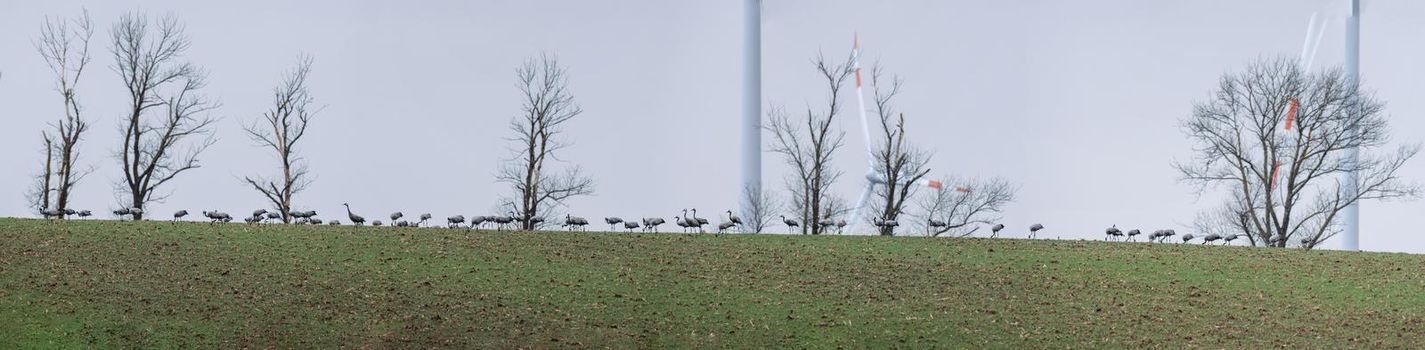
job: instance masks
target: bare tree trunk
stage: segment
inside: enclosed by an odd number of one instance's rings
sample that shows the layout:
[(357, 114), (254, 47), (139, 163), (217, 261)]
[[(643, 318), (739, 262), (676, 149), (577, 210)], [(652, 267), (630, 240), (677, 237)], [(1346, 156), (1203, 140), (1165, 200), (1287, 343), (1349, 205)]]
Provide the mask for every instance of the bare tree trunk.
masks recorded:
[(845, 82), (853, 72), (850, 64), (828, 62), (823, 55), (819, 55), (813, 62), (820, 76), (824, 78), (828, 88), (828, 108), (821, 113), (808, 109), (804, 120), (795, 120), (780, 107), (769, 108), (769, 120), (767, 128), (775, 136), (770, 151), (782, 155), (785, 162), (795, 171), (788, 183), (793, 200), (790, 204), (793, 210), (798, 212), (803, 234), (821, 235), (823, 229), (817, 222), (825, 216), (825, 208), (831, 187), (842, 173), (831, 167), (831, 160), (836, 151), (843, 146), (844, 132), (833, 130), (834, 122), (841, 109), (840, 94)]
[(509, 127), (517, 136), (511, 140), (518, 143), (514, 154), (496, 175), (497, 181), (512, 186), (516, 197), (502, 200), (513, 213), (523, 230), (535, 230), (538, 223), (536, 218), (545, 219), (550, 215), (550, 207), (572, 197), (593, 194), (593, 179), (585, 175), (579, 167), (571, 166), (559, 174), (551, 174), (548, 162), (555, 157), (555, 153), (567, 146), (559, 136), (564, 132), (565, 124), (582, 113), (568, 87), (567, 70), (560, 65), (557, 57), (546, 54), (527, 61), (515, 71), (524, 97), (521, 114), (511, 120)]
[(55, 175), (56, 184), (52, 187), (55, 194), (53, 208), (63, 215), (66, 210), (75, 184), (89, 173), (90, 169), (76, 169), (75, 163), (78, 159), (78, 144), (90, 126), (83, 118), (75, 89), (90, 59), (89, 52), (89, 43), (94, 31), (91, 19), (86, 10), (80, 17), (72, 20), (66, 20), (47, 18), (41, 28), (41, 33), (34, 46), (44, 59), (56, 78), (56, 89), (63, 99), (64, 118), (58, 122), (51, 124), (58, 139), (57, 150), (58, 172), (45, 171)]
[[(1225, 74), (1210, 101), (1196, 103), (1191, 116), (1183, 121), (1184, 131), (1195, 145), (1195, 157), (1191, 161), (1175, 163), (1184, 180), (1199, 186), (1199, 193), (1220, 185), (1229, 190), (1228, 203), (1222, 210), (1200, 216), (1199, 227), (1205, 230), (1248, 234), (1251, 243), (1283, 248), (1298, 241), (1303, 248), (1312, 248), (1339, 233), (1338, 212), (1364, 199), (1418, 198), (1420, 187), (1403, 180), (1398, 173), (1402, 166), (1420, 150), (1418, 145), (1403, 146), (1391, 152), (1364, 154), (1359, 162), (1349, 162), (1344, 154), (1351, 149), (1372, 150), (1387, 146), (1389, 127), (1381, 112), (1385, 104), (1346, 79), (1339, 68), (1320, 72), (1303, 72), (1292, 60), (1281, 58), (1254, 62), (1244, 72)], [(1347, 185), (1345, 173), (1360, 173), (1359, 182)]]
[(299, 141), (303, 138), (312, 118), (318, 111), (309, 109), (313, 100), (306, 85), (313, 59), (304, 56), (278, 87), (273, 90), (273, 107), (263, 114), (261, 118), (245, 129), (251, 139), (260, 146), (274, 151), (278, 157), (281, 176), (276, 181), (256, 176), (245, 177), (243, 181), (260, 193), (279, 211), (284, 223), (290, 223), (294, 195), (306, 189), (311, 182), (306, 164), (296, 152)]
[(31, 207), (37, 212), (41, 212), (48, 209), (51, 209), (52, 199), (51, 195), (54, 191), (51, 183), (53, 176), (53, 165), (55, 149), (54, 141), (51, 135), (47, 132), (42, 132), (42, 138), (44, 146), (45, 157), (43, 169), (41, 173), (35, 176), (35, 182), (33, 186), (26, 196)]
[[(214, 142), (211, 131), (214, 120), (206, 114), (219, 105), (198, 93), (205, 85), (206, 74), (195, 65), (181, 61), (190, 44), (182, 25), (172, 16), (163, 17), (153, 29), (145, 15), (130, 13), (121, 17), (111, 30), (111, 51), (115, 60), (114, 68), (127, 88), (130, 106), (123, 127), (122, 145), (117, 153), (123, 173), (123, 180), (118, 186), (132, 208), (143, 209), (148, 202), (164, 200), (168, 194), (157, 194), (158, 189), (181, 173), (200, 167), (198, 156)], [(194, 136), (205, 137), (200, 141), (190, 144), (187, 139)], [(134, 220), (142, 220), (141, 215), (134, 215)]]

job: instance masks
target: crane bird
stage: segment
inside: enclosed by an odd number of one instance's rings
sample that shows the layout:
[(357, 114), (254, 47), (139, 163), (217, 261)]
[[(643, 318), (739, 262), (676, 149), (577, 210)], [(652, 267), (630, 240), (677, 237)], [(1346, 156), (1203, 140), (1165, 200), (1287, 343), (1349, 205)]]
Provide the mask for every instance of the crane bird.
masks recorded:
[(244, 222), (248, 224), (254, 224), (262, 220), (262, 216), (252, 216), (244, 218)]
[(817, 222), (817, 224), (821, 228), (823, 232), (830, 231), (830, 228), (834, 227), (836, 223), (831, 217), (827, 217)]
[(659, 233), (658, 226), (665, 223), (665, 220), (662, 218), (652, 217), (654, 218), (646, 218), (642, 219), (643, 224), (645, 231), (651, 231), (655, 233)]
[(1206, 235), (1203, 239), (1203, 243), (1201, 244), (1208, 244), (1212, 242), (1214, 242), (1223, 238), (1221, 235), (1214, 233)]
[(348, 219), (356, 226), (360, 226), (365, 223), (365, 218), (361, 216), (355, 214), (351, 212), (350, 208), (348, 203), (343, 203), (344, 208), (345, 207), (348, 214)]
[[(683, 215), (681, 218), (675, 215), (675, 221), (677, 221), (679, 226), (684, 228), (685, 233), (689, 232), (690, 228), (694, 227), (698, 227), (699, 231), (701, 231), (701, 227), (698, 223), (698, 220), (696, 218), (688, 216), (688, 209), (683, 209)], [(693, 209), (694, 217), (696, 214), (696, 209)]]
[(470, 227), (477, 230), (486, 222), (492, 221), (491, 217), (485, 216), (472, 216), (469, 221), (470, 223)]
[(615, 231), (615, 225), (622, 223), (623, 223), (623, 219), (622, 219), (618, 217), (606, 217), (605, 222), (610, 225), (610, 231)]
[(566, 213), (566, 218), (564, 226), (568, 226), (570, 231), (574, 231), (576, 229), (583, 230), (588, 223), (587, 219), (580, 217), (573, 217)]
[(937, 229), (942, 228), (948, 226), (946, 222), (938, 220), (933, 219), (929, 219), (928, 222), (928, 226), (933, 229)]
[(1240, 234), (1230, 234), (1223, 237), (1224, 245), (1230, 245), (1233, 240), (1235, 240), (1241, 236)]
[(59, 210), (55, 209), (45, 209), (40, 211), (42, 218), (51, 220), (60, 218), (63, 214), (63, 212)]
[(113, 210), (112, 212), (121, 222), (123, 219), (123, 217), (129, 215), (130, 211), (129, 208), (121, 208), (119, 209)]
[(227, 222), (232, 220), (231, 216), (226, 213), (214, 211), (203, 211), (202, 214), (206, 217), (210, 219), (210, 224), (221, 222)]
[(717, 227), (718, 227), (718, 232), (719, 234), (726, 233), (727, 230), (735, 226), (734, 222), (729, 221), (725, 221), (727, 222), (720, 223)]
[(707, 219), (698, 217), (696, 208), (692, 209), (693, 216), (693, 220), (694, 225), (693, 226), (697, 227), (699, 232), (703, 232), (702, 226), (709, 225), (709, 221)]
[(372, 223), (373, 226), (378, 227), (383, 226), (384, 223), (381, 220), (377, 219), (379, 220), (374, 220)]
[(623, 223), (624, 228), (629, 232), (633, 232), (631, 231), (636, 228), (640, 228), (640, 223), (635, 221), (627, 221)]
[(323, 224), (323, 220), (315, 218), (313, 218), (309, 220), (309, 223), (313, 225), (319, 225)]
[(684, 218), (674, 215), (674, 221), (676, 225), (681, 227), (684, 233), (688, 233), (688, 228), (690, 224), (690, 221)]
[(873, 221), (874, 225), (890, 231), (891, 235), (894, 235), (894, 229), (898, 226), (898, 222), (895, 220), (884, 220), (876, 217)]
[(991, 238), (992, 238), (996, 237), (999, 232), (1005, 228), (1005, 225), (1001, 224), (995, 224), (995, 225), (991, 227), (992, 233)]
[(81, 210), (76, 214), (81, 218), (86, 218), (90, 216), (92, 216), (92, 212), (88, 210)]
[(462, 215), (456, 215), (447, 218), (447, 228), (453, 228), (465, 222), (465, 217)]
[(1141, 234), (1141, 231), (1138, 229), (1131, 229), (1133, 230), (1129, 230), (1126, 234), (1128, 238), (1129, 241), (1133, 241), (1135, 237), (1136, 236)]
[(800, 227), (799, 226), (799, 225), (796, 221), (788, 219), (783, 215), (782, 214), (781, 218), (784, 224), (788, 227), (789, 233), (792, 233), (794, 228)]
[(729, 218), (728, 221), (735, 225), (740, 226), (743, 224), (742, 220), (737, 216), (733, 214), (732, 210), (728, 210), (727, 213)]
[(328, 223), (329, 226), (337, 226), (341, 225), (340, 221), (338, 220), (333, 220)]
[(1114, 237), (1118, 237), (1123, 235), (1122, 231), (1115, 226), (1117, 225), (1113, 225), (1113, 226), (1105, 230), (1106, 236), (1107, 236), (1106, 240), (1110, 240)]
[(1036, 237), (1038, 231), (1042, 230), (1045, 227), (1041, 224), (1036, 223), (1031, 226), (1030, 229), (1031, 232), (1029, 236), (1031, 239)]
[(424, 213), (419, 216), (419, 220), (416, 224), (416, 226), (420, 226), (424, 224), (427, 221), (433, 217), (430, 213)]
[(179, 210), (173, 214), (173, 221), (176, 222), (189, 214), (188, 211), (184, 210)]
[(395, 222), (402, 217), (403, 217), (403, 213), (398, 211), (393, 213), (389, 216), (391, 222), (393, 223)]
[(130, 215), (132, 220), (139, 220), (139, 218), (144, 212), (144, 210), (140, 208), (129, 208), (128, 211), (128, 215)]
[(837, 235), (841, 234), (843, 229), (848, 225), (847, 221), (843, 219), (839, 219), (836, 221)]
[(497, 230), (502, 230), (505, 226), (510, 224), (514, 222), (514, 218), (511, 216), (497, 216), (492, 218), (496, 224)]
[(264, 209), (259, 209), (252, 212), (252, 217), (259, 218), (265, 218), (265, 216), (268, 212), (268, 210)]
[(1185, 234), (1181, 236), (1181, 238), (1183, 243), (1186, 243), (1190, 241), (1196, 237), (1192, 234)]

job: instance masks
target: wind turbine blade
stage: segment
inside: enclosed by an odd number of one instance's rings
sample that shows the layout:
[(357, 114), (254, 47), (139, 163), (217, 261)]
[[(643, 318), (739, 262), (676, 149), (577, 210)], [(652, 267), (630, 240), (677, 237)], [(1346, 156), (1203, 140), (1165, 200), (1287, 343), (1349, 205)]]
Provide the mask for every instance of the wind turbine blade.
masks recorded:
[(849, 221), (849, 229), (845, 232), (856, 233), (861, 223), (862, 213), (865, 205), (874, 188), (875, 183), (868, 181), (867, 186), (860, 195), (852, 214), (852, 216)]
[(868, 166), (874, 167), (875, 158), (869, 131), (870, 125), (864, 102), (864, 95), (862, 85), (861, 68), (860, 64), (861, 52), (859, 46), (859, 32), (853, 35), (853, 48), (852, 61), (855, 77), (857, 100), (863, 128), (863, 141), (866, 148), (868, 159)]
[(1306, 61), (1306, 65), (1303, 69), (1309, 70), (1314, 64), (1314, 60), (1319, 50), (1321, 41), (1325, 31), (1331, 21), (1327, 20), (1322, 20), (1321, 25), (1318, 26), (1312, 44), (1310, 53)]
[(1310, 61), (1313, 57), (1319, 43), (1321, 28), (1318, 28), (1318, 24), (1320, 15), (1318, 11), (1313, 13), (1309, 21), (1303, 45), (1298, 63), (1300, 68), (1304, 70), (1310, 68)]

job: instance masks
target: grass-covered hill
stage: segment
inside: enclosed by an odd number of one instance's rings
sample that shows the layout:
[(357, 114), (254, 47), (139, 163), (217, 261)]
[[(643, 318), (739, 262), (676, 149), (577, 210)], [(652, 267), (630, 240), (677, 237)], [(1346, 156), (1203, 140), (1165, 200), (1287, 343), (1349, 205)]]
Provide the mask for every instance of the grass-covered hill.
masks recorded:
[(0, 218), (0, 348), (433, 348), (664, 348), (675, 347), (796, 348), (964, 348), (1140, 348), (1144, 347), (1263, 348), (1425, 347), (1425, 255), (1328, 252), (1192, 245), (1033, 240), (535, 232), (521, 233), (435, 229), (90, 221), (54, 222)]

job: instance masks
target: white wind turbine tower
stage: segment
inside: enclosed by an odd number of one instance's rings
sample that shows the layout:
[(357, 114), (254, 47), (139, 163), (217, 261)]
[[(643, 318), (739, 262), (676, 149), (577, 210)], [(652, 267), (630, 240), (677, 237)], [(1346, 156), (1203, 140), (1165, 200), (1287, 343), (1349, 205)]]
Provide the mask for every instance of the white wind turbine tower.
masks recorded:
[[(1349, 0), (1348, 17), (1346, 21), (1345, 46), (1345, 72), (1348, 83), (1353, 86), (1358, 83), (1359, 69), (1359, 41), (1360, 19), (1360, 0)], [(1343, 238), (1341, 248), (1348, 251), (1359, 251), (1359, 210), (1358, 203), (1352, 203), (1345, 209)], [(1358, 173), (1353, 169), (1347, 176), (1347, 191), (1353, 192), (1357, 190), (1356, 186), (1359, 180)], [(1347, 149), (1347, 161), (1352, 164), (1358, 162), (1359, 156), (1359, 148)]]
[[(859, 46), (859, 33), (853, 37), (853, 46), (852, 63), (854, 71), (858, 104), (862, 126), (864, 144), (866, 148), (868, 164), (868, 170), (865, 176), (868, 184), (860, 195), (854, 210), (849, 220), (850, 226), (847, 232), (857, 233), (860, 225), (863, 221), (863, 211), (870, 196), (878, 185), (887, 185), (887, 176), (877, 166), (876, 151), (872, 145), (870, 131), (871, 125), (864, 102), (864, 95), (862, 85), (860, 60), (862, 55)], [(937, 190), (941, 190), (941, 184), (938, 180), (924, 179), (918, 183)], [(904, 175), (897, 178), (908, 178)]]
[[(1360, 0), (1347, 0), (1347, 14), (1344, 41), (1345, 78), (1350, 85), (1358, 85), (1359, 65)], [(1308, 73), (1314, 62), (1315, 55), (1330, 19), (1320, 19), (1317, 13), (1313, 13), (1309, 23), (1299, 62), (1300, 69)], [(1343, 229), (1341, 243), (1341, 250), (1354, 251), (1359, 250), (1359, 203), (1352, 203), (1343, 211)], [(1345, 192), (1354, 193), (1359, 180), (1357, 171), (1352, 170), (1346, 174)], [(1359, 158), (1359, 148), (1353, 148), (1346, 151), (1347, 163), (1357, 163)], [(1276, 169), (1274, 169), (1272, 178), (1276, 178)], [(1285, 127), (1290, 129), (1290, 120)], [(1288, 120), (1292, 119), (1289, 115)]]
[(739, 200), (743, 217), (751, 217), (751, 199), (756, 191), (761, 191), (761, 114), (760, 110), (761, 96), (761, 0), (744, 0), (744, 23), (742, 119), (741, 141), (742, 161), (741, 178), (739, 191), (742, 195)]

